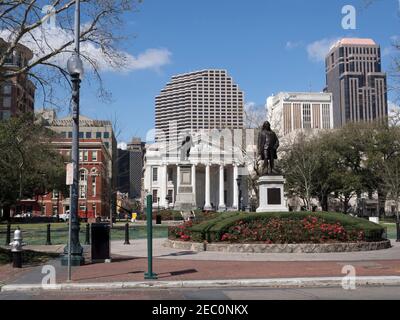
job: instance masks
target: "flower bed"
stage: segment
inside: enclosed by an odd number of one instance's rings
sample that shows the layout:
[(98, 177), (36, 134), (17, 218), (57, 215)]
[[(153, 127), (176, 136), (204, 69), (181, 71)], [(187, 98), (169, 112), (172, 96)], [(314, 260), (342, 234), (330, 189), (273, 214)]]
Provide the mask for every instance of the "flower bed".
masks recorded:
[(307, 243), (312, 244), (362, 242), (378, 242), (383, 240), (384, 229), (380, 226), (362, 219), (356, 218), (342, 214), (321, 212), (315, 213), (304, 212), (294, 213), (234, 213), (230, 212), (213, 216), (208, 220), (192, 223), (186, 223), (176, 228), (169, 228), (169, 239), (174, 240), (215, 243), (221, 242), (230, 243), (294, 244)]
[(334, 223), (327, 223), (324, 219), (311, 216), (301, 219), (282, 219), (276, 218), (263, 220), (239, 221), (234, 225), (230, 227), (224, 232), (219, 240), (222, 242), (239, 243), (255, 243), (278, 244), (293, 243), (291, 244), (304, 243), (319, 243), (342, 242), (365, 242), (365, 232), (362, 230), (346, 230), (340, 222)]
[(192, 221), (186, 221), (188, 222), (184, 222), (182, 225), (176, 226), (172, 226), (168, 228), (168, 238), (172, 240), (188, 241), (192, 240), (190, 228), (194, 225)]

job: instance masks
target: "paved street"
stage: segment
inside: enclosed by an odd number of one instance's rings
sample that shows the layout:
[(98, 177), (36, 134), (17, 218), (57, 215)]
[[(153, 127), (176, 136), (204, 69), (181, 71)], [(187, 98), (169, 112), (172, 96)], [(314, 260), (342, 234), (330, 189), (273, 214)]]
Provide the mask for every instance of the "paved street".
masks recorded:
[(17, 299), (32, 300), (94, 300), (98, 299), (107, 300), (400, 300), (400, 287), (394, 286), (392, 287), (361, 287), (354, 290), (348, 291), (341, 288), (320, 288), (298, 289), (279, 289), (257, 288), (202, 289), (179, 289), (157, 290), (153, 289), (133, 290), (98, 291), (92, 292), (83, 291), (65, 292), (32, 292), (28, 293), (0, 292), (0, 300)]

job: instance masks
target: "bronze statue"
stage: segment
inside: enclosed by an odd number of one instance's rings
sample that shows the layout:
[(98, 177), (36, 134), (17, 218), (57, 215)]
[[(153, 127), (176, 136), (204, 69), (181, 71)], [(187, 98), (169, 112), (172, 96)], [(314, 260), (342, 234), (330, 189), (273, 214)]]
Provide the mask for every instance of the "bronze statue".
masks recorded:
[(181, 154), (180, 159), (181, 157), (181, 161), (188, 161), (190, 156), (191, 147), (195, 146), (194, 145), (192, 141), (192, 137), (188, 135), (185, 138), (182, 142), (181, 148)]
[(277, 151), (279, 147), (279, 140), (276, 134), (271, 129), (271, 124), (267, 120), (263, 125), (262, 130), (258, 137), (258, 154), (264, 162), (262, 170), (262, 175), (269, 174), (274, 174), (274, 160), (277, 159)]

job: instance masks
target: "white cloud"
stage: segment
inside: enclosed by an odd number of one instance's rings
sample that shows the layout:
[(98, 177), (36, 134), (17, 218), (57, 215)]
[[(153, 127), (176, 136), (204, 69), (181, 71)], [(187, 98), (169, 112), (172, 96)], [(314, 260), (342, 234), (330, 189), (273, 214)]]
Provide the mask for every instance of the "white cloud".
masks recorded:
[(289, 50), (295, 49), (303, 45), (303, 42), (301, 41), (296, 41), (298, 42), (292, 41), (288, 41), (285, 46), (286, 49)]
[[(103, 53), (100, 47), (90, 42), (81, 42), (81, 51), (92, 60), (100, 71), (107, 72), (112, 72), (116, 71), (123, 72), (131, 72), (137, 70), (151, 69), (158, 70), (163, 66), (171, 62), (171, 52), (166, 49), (149, 49), (135, 56), (124, 51), (116, 52), (125, 62), (123, 67), (112, 62), (112, 60)], [(23, 37), (20, 42), (31, 49), (34, 53), (34, 59), (40, 58), (74, 38), (71, 32), (58, 28), (49, 28), (51, 29), (36, 28), (30, 33)], [(51, 62), (64, 68), (70, 55), (70, 52), (64, 52), (51, 59)], [(10, 36), (9, 30), (0, 30), (0, 36), (7, 41)], [(84, 60), (86, 70), (91, 68), (89, 62)], [(72, 45), (64, 50), (67, 51), (73, 51), (73, 45)]]
[(127, 143), (123, 142), (119, 142), (121, 143), (118, 143), (117, 148), (123, 150), (127, 150)]
[(136, 57), (132, 56), (133, 55), (128, 55), (128, 69), (132, 70), (151, 69), (158, 69), (163, 66), (170, 63), (171, 52), (166, 49), (147, 49), (144, 53), (140, 54)]
[(330, 49), (339, 39), (340, 38), (326, 38), (314, 42), (308, 45), (307, 46), (307, 50), (309, 59), (316, 62), (321, 62), (325, 61), (326, 56), (328, 53)]

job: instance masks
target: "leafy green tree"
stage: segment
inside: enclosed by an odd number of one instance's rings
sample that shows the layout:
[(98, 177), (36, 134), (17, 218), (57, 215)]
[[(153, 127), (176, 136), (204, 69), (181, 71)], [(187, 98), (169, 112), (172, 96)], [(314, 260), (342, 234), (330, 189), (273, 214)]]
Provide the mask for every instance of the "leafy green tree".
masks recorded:
[(65, 166), (63, 157), (52, 146), (51, 141), (55, 137), (55, 133), (38, 124), (33, 123), (31, 114), (0, 122), (0, 207), (3, 207), (5, 218), (9, 218), (9, 210), (10, 206), (15, 205), (17, 201), (27, 197), (33, 197), (45, 194), (55, 189), (65, 193)]

